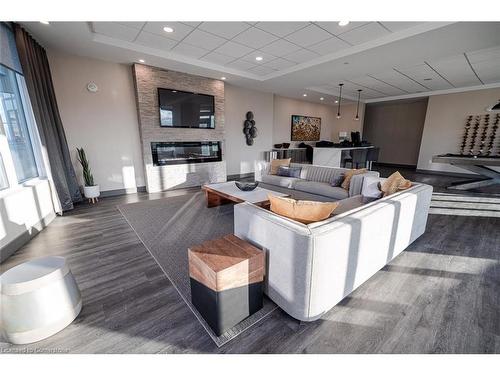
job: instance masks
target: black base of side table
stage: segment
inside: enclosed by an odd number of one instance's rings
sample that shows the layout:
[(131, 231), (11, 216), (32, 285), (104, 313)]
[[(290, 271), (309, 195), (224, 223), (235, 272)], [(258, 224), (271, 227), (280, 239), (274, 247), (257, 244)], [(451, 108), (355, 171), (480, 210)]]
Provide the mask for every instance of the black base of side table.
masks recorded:
[(260, 282), (221, 291), (215, 291), (190, 277), (192, 303), (197, 309), (216, 334), (219, 336), (249, 316), (260, 310), (263, 306), (263, 282)]

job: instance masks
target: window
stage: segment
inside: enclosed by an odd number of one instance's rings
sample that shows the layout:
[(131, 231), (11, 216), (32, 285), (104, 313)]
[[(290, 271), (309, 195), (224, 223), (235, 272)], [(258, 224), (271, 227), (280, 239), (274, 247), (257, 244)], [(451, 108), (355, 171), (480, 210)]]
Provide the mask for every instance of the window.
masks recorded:
[(5, 170), (5, 168), (2, 157), (0, 154), (0, 191), (9, 187), (8, 179)]
[(16, 77), (17, 73), (10, 69), (0, 65), (0, 117), (8, 144), (17, 177), (19, 183), (38, 176), (38, 170), (34, 155), (32, 143), (25, 116), (18, 84)]

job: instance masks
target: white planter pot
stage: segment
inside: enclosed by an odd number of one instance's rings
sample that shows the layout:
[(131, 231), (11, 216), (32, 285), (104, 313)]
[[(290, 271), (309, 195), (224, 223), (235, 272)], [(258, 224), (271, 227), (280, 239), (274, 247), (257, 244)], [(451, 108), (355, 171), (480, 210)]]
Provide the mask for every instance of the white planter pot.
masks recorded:
[(84, 186), (84, 194), (85, 198), (89, 199), (96, 198), (100, 196), (100, 190), (99, 185), (95, 185), (93, 186)]

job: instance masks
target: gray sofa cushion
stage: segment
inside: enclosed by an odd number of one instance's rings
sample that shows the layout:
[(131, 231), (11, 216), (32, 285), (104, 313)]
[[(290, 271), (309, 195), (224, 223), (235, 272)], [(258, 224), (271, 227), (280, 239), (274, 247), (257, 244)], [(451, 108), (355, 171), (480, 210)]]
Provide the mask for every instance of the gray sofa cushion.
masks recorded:
[(328, 197), (338, 200), (348, 198), (348, 192), (342, 188), (338, 187), (332, 187), (329, 183), (323, 182), (305, 181), (302, 180), (295, 182), (294, 189)]
[(274, 175), (265, 174), (263, 175), (262, 176), (262, 182), (272, 185), (284, 187), (289, 188), (294, 188), (296, 181), (300, 181), (300, 178), (286, 177)]

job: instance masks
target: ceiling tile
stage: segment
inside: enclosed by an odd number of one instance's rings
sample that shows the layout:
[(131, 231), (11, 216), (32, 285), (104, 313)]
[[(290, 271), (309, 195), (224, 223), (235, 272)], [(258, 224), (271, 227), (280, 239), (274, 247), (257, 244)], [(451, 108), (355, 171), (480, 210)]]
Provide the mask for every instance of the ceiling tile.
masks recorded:
[(250, 47), (257, 48), (257, 49), (274, 41), (278, 39), (277, 37), (269, 33), (254, 27), (250, 27), (252, 28), (248, 29), (235, 37), (233, 40), (240, 43)]
[[(256, 50), (241, 58), (242, 60), (246, 61), (259, 65), (265, 64), (276, 58), (277, 57), (259, 50)], [(257, 61), (256, 58), (258, 56), (263, 57), (262, 61)]]
[(134, 28), (122, 25), (115, 22), (93, 22), (93, 28), (95, 32), (104, 35), (122, 40), (128, 41), (132, 41), (138, 36), (139, 30)]
[(179, 42), (173, 40), (143, 31), (142, 31), (137, 38), (135, 42), (142, 45), (153, 48), (163, 50), (169, 50), (175, 46)]
[(287, 40), (303, 47), (306, 47), (311, 45), (316, 44), (331, 37), (331, 34), (330, 34), (319, 27), (312, 24), (285, 37)]
[(277, 58), (263, 65), (274, 69), (275, 69), (279, 70), (288, 68), (296, 65), (296, 63), (290, 61), (282, 58)]
[(316, 53), (305, 49), (300, 50), (292, 53), (285, 56), (286, 59), (297, 63), (303, 63), (314, 59), (320, 56)]
[(358, 45), (390, 34), (391, 33), (376, 22), (372, 22), (341, 34), (340, 38), (354, 45)]
[(194, 28), (195, 28), (202, 23), (199, 21), (182, 21), (181, 23), (185, 24)]
[(258, 66), (248, 70), (251, 72), (260, 76), (264, 76), (271, 73), (275, 72), (276, 70), (273, 69), (265, 66)]
[(211, 52), (202, 58), (202, 60), (224, 65), (234, 60), (235, 60), (235, 58), (230, 56), (225, 55), (214, 52)]
[(360, 86), (358, 88), (363, 90), (363, 93), (367, 89), (371, 89), (375, 91), (383, 93), (387, 96), (391, 96), (402, 95), (409, 93), (408, 92), (392, 86), (369, 76), (365, 76), (361, 77), (358, 77), (354, 79), (349, 79), (349, 81)]
[(247, 70), (252, 68), (256, 66), (257, 65), (249, 62), (240, 59), (226, 64), (226, 66), (231, 67), (237, 69), (243, 70)]
[(472, 70), (464, 55), (460, 55), (436, 61), (429, 61), (428, 64), (454, 85), (456, 87), (472, 86), (481, 84), (481, 83)]
[(210, 50), (214, 49), (220, 46), (226, 42), (226, 40), (214, 35), (198, 29), (196, 29), (186, 37), (183, 41), (191, 45)]
[(404, 67), (399, 67), (398, 70), (424, 86), (431, 90), (437, 90), (453, 88), (453, 86), (440, 76), (426, 64), (419, 64), (414, 66)]
[(500, 58), (500, 47), (494, 47), (492, 48), (484, 49), (476, 51), (466, 53), (469, 60), (472, 64), (483, 61), (487, 60), (498, 59)]
[(261, 48), (262, 51), (272, 54), (275, 56), (281, 57), (301, 49), (302, 48), (298, 46), (283, 39), (280, 39), (266, 46)]
[(248, 24), (243, 22), (203, 22), (198, 28), (216, 35), (227, 39), (231, 39), (240, 33), (252, 26)]
[[(158, 35), (167, 37), (171, 39), (179, 41), (186, 37), (194, 28), (190, 26), (180, 22), (174, 22), (166, 21), (164, 22), (147, 22), (143, 29), (145, 31)], [(174, 29), (173, 33), (168, 33), (163, 30), (163, 28), (168, 26)]]
[(423, 24), (423, 22), (381, 22), (386, 28), (393, 32), (401, 31), (402, 30), (417, 26)]
[(496, 83), (500, 82), (500, 56), (499, 58), (490, 60), (486, 60), (478, 62), (472, 65), (474, 69), (478, 75), (485, 84), (492, 83)]
[(182, 42), (172, 49), (173, 52), (178, 53), (182, 55), (195, 58), (199, 58), (204, 55), (208, 53), (209, 51), (204, 49), (197, 46), (194, 46), (184, 42)]
[(312, 50), (320, 54), (320, 55), (324, 55), (336, 52), (343, 49), (350, 47), (350, 45), (341, 40), (336, 37), (331, 38), (317, 44), (308, 47), (308, 49)]
[(339, 26), (337, 21), (335, 22), (315, 22), (315, 24), (319, 26), (334, 35), (338, 35), (344, 33), (348, 31), (356, 28), (363, 25), (368, 24), (368, 22), (351, 22), (347, 25), (343, 26)]
[(116, 22), (125, 26), (126, 26), (137, 29), (142, 29), (146, 22)]
[(258, 22), (255, 26), (258, 28), (280, 37), (283, 37), (309, 25), (309, 22)]
[(230, 41), (229, 41), (224, 44), (216, 49), (215, 52), (219, 53), (236, 58), (246, 55), (252, 51), (253, 49), (249, 47)]
[(428, 90), (416, 82), (394, 70), (390, 70), (388, 71), (374, 74), (370, 74), (371, 76), (384, 82), (397, 87), (401, 89), (410, 93), (415, 93), (427, 91)]

